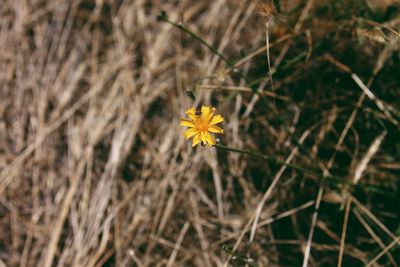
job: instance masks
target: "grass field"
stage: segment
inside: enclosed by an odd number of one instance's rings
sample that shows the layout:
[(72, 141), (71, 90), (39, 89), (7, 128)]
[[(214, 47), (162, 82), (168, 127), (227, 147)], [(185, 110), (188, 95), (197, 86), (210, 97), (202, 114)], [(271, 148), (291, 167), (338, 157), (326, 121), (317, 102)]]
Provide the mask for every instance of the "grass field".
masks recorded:
[[(1, 0), (0, 5), (0, 266), (84, 266), (225, 266), (400, 266), (400, 0), (295, 0), (291, 1), (215, 0)], [(225, 119), (213, 128), (203, 107), (214, 107), (215, 121)], [(193, 125), (193, 139), (185, 139), (182, 124)], [(196, 111), (185, 114), (192, 106)], [(200, 143), (192, 148), (192, 141)]]

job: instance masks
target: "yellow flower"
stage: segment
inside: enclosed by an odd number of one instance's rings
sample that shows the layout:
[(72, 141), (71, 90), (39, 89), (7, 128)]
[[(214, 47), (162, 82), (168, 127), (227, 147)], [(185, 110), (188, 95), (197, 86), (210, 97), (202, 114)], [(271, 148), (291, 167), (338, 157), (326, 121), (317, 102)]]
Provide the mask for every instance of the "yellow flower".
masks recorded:
[(186, 126), (191, 127), (184, 132), (185, 139), (193, 137), (192, 144), (193, 147), (200, 143), (203, 145), (208, 144), (213, 147), (216, 144), (214, 139), (210, 132), (223, 134), (223, 129), (215, 125), (225, 120), (221, 115), (213, 115), (215, 108), (207, 106), (202, 106), (200, 112), (196, 112), (196, 111), (193, 107), (188, 109), (185, 113), (191, 119), (181, 119), (180, 126)]

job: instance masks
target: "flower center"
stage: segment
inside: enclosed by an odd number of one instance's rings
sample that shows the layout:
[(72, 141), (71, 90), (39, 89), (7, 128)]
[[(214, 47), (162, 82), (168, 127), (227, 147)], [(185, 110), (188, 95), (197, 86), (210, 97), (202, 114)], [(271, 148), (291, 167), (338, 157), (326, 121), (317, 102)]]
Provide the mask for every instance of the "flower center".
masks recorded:
[(208, 131), (208, 124), (203, 118), (199, 118), (196, 122), (196, 129), (199, 133), (200, 132)]

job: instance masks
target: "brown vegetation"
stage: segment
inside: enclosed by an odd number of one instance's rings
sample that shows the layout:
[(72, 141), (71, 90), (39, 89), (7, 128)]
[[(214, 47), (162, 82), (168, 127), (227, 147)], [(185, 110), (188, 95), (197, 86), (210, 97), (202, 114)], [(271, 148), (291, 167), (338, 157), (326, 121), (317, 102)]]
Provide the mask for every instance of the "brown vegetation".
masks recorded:
[[(259, 10), (260, 0), (167, 1), (155, 0), (2, 0), (0, 8), (0, 266), (302, 266), (400, 266), (400, 252), (400, 111), (400, 36), (399, 1), (346, 0), (260, 1), (264, 9)], [(190, 141), (184, 140), (179, 122), (186, 108), (212, 104), (224, 118), (224, 134), (216, 147), (200, 146), (193, 149)], [(267, 24), (256, 14), (268, 12)]]

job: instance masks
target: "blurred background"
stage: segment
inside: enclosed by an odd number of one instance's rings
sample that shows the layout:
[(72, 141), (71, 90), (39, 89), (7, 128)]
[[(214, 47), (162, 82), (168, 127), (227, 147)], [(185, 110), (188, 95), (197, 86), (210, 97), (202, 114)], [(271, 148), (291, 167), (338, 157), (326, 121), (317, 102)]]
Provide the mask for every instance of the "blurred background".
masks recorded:
[[(360, 266), (400, 266), (400, 51), (400, 0), (327, 0), (262, 1), (242, 0), (183, 0), (179, 1), (143, 0), (2, 0), (0, 8), (0, 266)], [(184, 139), (180, 119), (188, 108), (211, 104), (225, 119), (222, 125), (224, 132), (216, 147), (200, 146), (192, 148), (191, 141)]]

